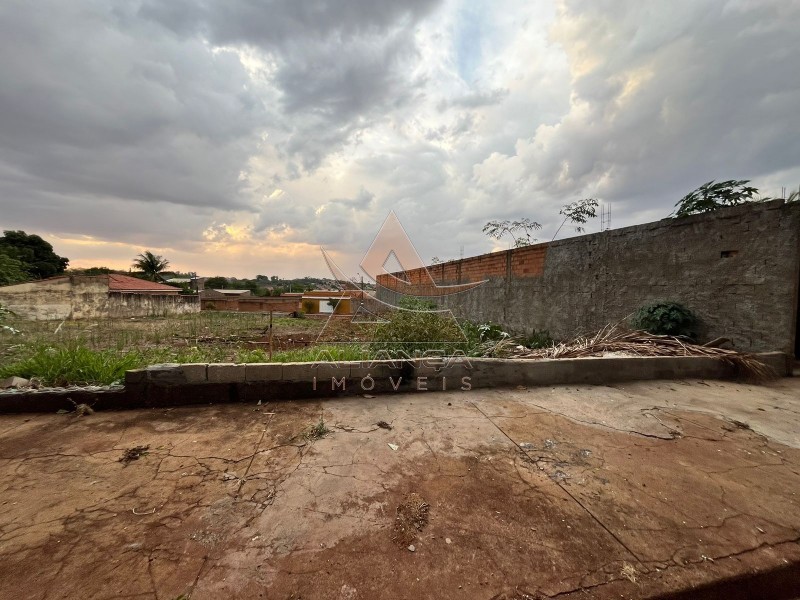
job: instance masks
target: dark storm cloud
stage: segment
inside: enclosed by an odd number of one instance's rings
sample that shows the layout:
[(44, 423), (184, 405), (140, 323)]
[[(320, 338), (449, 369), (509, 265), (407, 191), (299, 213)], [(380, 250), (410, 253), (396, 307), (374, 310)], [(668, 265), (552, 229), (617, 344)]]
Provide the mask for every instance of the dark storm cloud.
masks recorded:
[[(408, 98), (412, 88), (404, 85), (403, 63), (414, 56), (413, 25), (435, 5), (435, 1), (310, 3), (302, 2), (104, 2), (98, 0), (81, 3), (10, 1), (0, 6), (0, 146), (0, 190), (4, 202), (19, 202), (38, 214), (39, 227), (56, 228), (74, 220), (55, 219), (70, 205), (114, 206), (115, 201), (174, 204), (222, 209), (244, 209), (251, 205), (246, 177), (248, 160), (260, 151), (265, 133), (287, 165), (274, 165), (276, 178), (284, 171), (292, 175), (292, 161), (311, 171), (376, 118)], [(257, 46), (276, 68), (264, 78), (253, 77), (231, 46)], [(82, 214), (82, 229), (99, 234), (109, 214)], [(131, 230), (146, 230), (151, 217), (142, 205), (142, 217), (126, 223)], [(2, 220), (20, 223), (21, 211), (3, 210)]]
[(183, 35), (200, 32), (219, 45), (242, 43), (269, 48), (300, 39), (311, 40), (336, 36), (342, 43), (366, 33), (373, 34), (395, 26), (398, 22), (407, 23), (416, 21), (428, 14), (440, 0), (340, 0), (335, 2), (284, 0), (261, 1), (247, 0), (198, 1), (188, 0), (146, 0), (141, 6), (139, 13), (142, 17), (151, 19)]
[(246, 87), (248, 76), (236, 57), (225, 53), (214, 54), (198, 40), (177, 41), (132, 18), (120, 18), (119, 13), (103, 3), (4, 3), (0, 20), (0, 80), (4, 81), (0, 89), (0, 162), (37, 184), (28, 188), (35, 206), (47, 208), (47, 194), (71, 194), (150, 201), (163, 201), (200, 206), (240, 206), (244, 203), (237, 195), (239, 170), (255, 147), (254, 130), (265, 121), (261, 99)]
[(286, 127), (287, 141), (276, 145), (285, 156), (301, 163), (306, 172), (315, 170), (326, 156), (337, 151), (359, 131), (371, 125), (376, 118), (407, 102), (421, 82), (408, 82), (408, 66), (416, 57), (413, 37), (415, 24), (439, 4), (440, 0), (383, 1), (365, 0), (348, 0), (337, 2), (299, 2), (291, 0), (258, 3), (239, 0), (230, 2), (173, 3), (169, 2), (145, 2), (139, 14), (183, 35), (201, 34), (217, 45), (246, 44), (266, 51), (275, 62), (274, 84), (280, 91), (280, 108), (293, 125)]

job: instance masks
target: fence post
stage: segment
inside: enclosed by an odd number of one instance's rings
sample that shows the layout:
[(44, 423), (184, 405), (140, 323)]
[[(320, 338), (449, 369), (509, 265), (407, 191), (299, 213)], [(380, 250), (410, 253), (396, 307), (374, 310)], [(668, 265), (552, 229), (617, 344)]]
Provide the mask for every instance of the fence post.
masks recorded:
[(269, 331), (269, 359), (271, 363), (273, 356), (273, 312), (274, 311), (270, 310)]

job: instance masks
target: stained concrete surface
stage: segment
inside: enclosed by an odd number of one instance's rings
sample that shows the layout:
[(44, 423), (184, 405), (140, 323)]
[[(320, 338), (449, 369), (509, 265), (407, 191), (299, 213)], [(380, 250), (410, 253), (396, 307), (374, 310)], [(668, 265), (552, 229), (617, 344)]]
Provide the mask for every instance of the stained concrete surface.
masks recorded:
[[(301, 599), (451, 598), (519, 600), (540, 597), (642, 598), (686, 589), (742, 574), (777, 572), (800, 563), (800, 436), (800, 380), (792, 377), (763, 387), (716, 381), (679, 381), (402, 395), (97, 413), (80, 418), (72, 415), (0, 415), (0, 598), (238, 598)], [(419, 533), (412, 552), (390, 540), (396, 506), (413, 491), (429, 503), (429, 524)], [(148, 453), (126, 465), (118, 461), (127, 448), (149, 444)], [(319, 440), (303, 435), (322, 419), (331, 432)]]

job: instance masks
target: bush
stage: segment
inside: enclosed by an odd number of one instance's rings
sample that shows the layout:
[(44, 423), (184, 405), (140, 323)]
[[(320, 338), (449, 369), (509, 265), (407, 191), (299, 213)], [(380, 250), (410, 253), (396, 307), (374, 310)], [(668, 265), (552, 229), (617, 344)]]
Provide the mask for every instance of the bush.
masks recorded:
[(631, 320), (631, 326), (636, 329), (643, 330), (653, 334), (690, 337), (694, 337), (697, 318), (691, 311), (679, 303), (668, 301), (662, 301), (649, 304), (642, 307), (635, 313)]
[(405, 298), (399, 302), (401, 308), (387, 315), (388, 322), (379, 324), (375, 330), (370, 348), (372, 352), (385, 351), (394, 356), (422, 354), (426, 351), (440, 351), (447, 356), (457, 350), (467, 352), (470, 346), (464, 332), (450, 313), (443, 313), (432, 311), (437, 306), (432, 302), (416, 298)]

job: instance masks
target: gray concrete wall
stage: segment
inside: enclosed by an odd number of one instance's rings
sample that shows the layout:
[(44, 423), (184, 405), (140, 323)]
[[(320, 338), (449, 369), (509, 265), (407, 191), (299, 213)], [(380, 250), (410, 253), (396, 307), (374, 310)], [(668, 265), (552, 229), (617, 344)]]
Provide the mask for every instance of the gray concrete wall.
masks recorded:
[[(741, 351), (781, 351), (794, 354), (798, 285), (800, 273), (800, 203), (785, 204), (780, 200), (719, 210), (713, 213), (662, 221), (563, 240), (547, 244), (439, 265), (430, 270), (434, 278), (447, 285), (488, 278), (488, 283), (468, 293), (452, 296), (441, 302), (459, 316), (481, 322), (494, 321), (518, 333), (548, 330), (555, 338), (568, 338), (580, 333), (593, 332), (610, 323), (621, 321), (643, 305), (654, 300), (677, 300), (696, 313), (702, 322), (699, 333), (702, 341), (721, 336), (729, 337)], [(488, 264), (499, 255), (505, 255), (509, 267), (500, 275), (488, 271), (485, 278), (473, 265)], [(519, 257), (544, 252), (543, 268), (521, 269)], [(378, 297), (394, 304), (399, 299), (396, 293), (379, 286)], [(459, 273), (459, 277), (437, 277), (437, 273)]]
[(197, 296), (160, 295), (125, 293), (109, 293), (107, 280), (101, 277), (64, 276), (57, 278), (9, 286), (0, 288), (0, 303), (22, 318), (32, 320), (56, 320), (98, 318), (161, 316), (199, 312), (201, 302)]

